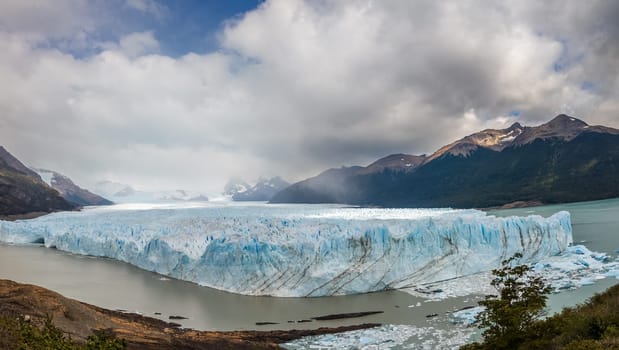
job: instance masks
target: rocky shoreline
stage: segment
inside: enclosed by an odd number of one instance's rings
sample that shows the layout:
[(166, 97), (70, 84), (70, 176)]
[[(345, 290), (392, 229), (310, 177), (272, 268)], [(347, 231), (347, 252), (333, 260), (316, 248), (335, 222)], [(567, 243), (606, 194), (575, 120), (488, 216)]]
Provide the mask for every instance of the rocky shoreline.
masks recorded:
[(28, 212), (30, 213), (20, 214), (0, 215), (0, 220), (8, 221), (25, 220), (32, 219), (49, 214), (51, 214), (48, 212)]
[(352, 326), (309, 330), (267, 331), (232, 331), (226, 332), (202, 331), (180, 328), (176, 324), (136, 314), (109, 310), (68, 298), (50, 290), (35, 285), (23, 284), (8, 280), (0, 280), (0, 317), (23, 317), (40, 326), (48, 316), (52, 318), (54, 325), (70, 336), (74, 341), (83, 342), (96, 330), (107, 330), (119, 338), (125, 339), (128, 349), (182, 349), (186, 350), (199, 349), (278, 349), (280, 344), (307, 336), (336, 333), (379, 326), (378, 324), (363, 324)]
[[(491, 210), (509, 209), (524, 208), (541, 206), (546, 205), (540, 201), (533, 200), (535, 201), (517, 201), (504, 204), (505, 205), (483, 208), (480, 209), (486, 211)], [(556, 204), (560, 204), (562, 203), (558, 203)]]

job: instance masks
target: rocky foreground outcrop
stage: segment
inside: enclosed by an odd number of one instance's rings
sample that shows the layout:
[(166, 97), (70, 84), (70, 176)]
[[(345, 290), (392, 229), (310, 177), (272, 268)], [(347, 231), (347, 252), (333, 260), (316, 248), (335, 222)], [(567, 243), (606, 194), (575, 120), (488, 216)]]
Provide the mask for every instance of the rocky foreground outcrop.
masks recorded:
[(355, 326), (309, 330), (271, 331), (239, 331), (223, 332), (201, 331), (177, 328), (179, 325), (136, 314), (112, 311), (64, 297), (57, 293), (35, 285), (22, 284), (8, 280), (0, 280), (0, 316), (9, 317), (24, 317), (36, 324), (42, 324), (48, 315), (52, 317), (54, 325), (69, 335), (76, 341), (83, 341), (96, 330), (109, 330), (118, 337), (125, 339), (129, 349), (279, 349), (279, 344), (306, 336), (340, 332), (350, 330), (374, 327), (377, 324), (366, 324)]

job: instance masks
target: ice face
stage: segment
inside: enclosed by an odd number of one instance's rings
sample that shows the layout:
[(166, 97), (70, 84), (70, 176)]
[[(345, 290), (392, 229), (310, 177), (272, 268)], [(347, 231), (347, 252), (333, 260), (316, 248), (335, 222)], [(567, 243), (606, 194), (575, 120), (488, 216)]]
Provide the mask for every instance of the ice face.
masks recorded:
[(522, 262), (536, 262), (564, 251), (573, 240), (569, 212), (560, 212), (548, 218), (538, 216), (499, 218), (474, 210), (428, 209), (371, 209), (312, 206), (229, 206), (206, 205), (202, 207), (130, 207), (116, 206), (73, 212), (58, 213), (26, 221), (0, 222), (0, 241), (12, 243), (44, 242), (45, 246), (79, 254), (109, 257), (161, 274), (232, 292), (250, 295), (295, 296), (321, 296), (360, 293), (417, 286), (426, 283), (447, 280), (497, 268), (500, 262), (518, 252), (523, 253)]

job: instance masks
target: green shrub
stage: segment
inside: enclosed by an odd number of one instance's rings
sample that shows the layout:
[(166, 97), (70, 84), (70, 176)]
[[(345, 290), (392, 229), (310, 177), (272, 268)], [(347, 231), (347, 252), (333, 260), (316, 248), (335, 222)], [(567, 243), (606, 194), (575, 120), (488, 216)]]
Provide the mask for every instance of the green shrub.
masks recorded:
[(88, 337), (86, 347), (87, 350), (121, 350), (126, 349), (126, 343), (124, 339), (117, 339), (111, 331), (105, 330), (94, 331), (94, 334)]
[(566, 350), (605, 350), (605, 349), (599, 342), (599, 341), (589, 339), (585, 339), (585, 340), (574, 341), (570, 343), (566, 346), (563, 348)]
[(530, 268), (520, 266), (510, 267), (513, 258), (505, 262), (504, 267), (493, 271), (495, 278), (492, 283), (500, 293), (498, 297), (488, 297), (479, 303), (488, 308), (478, 316), (478, 326), (484, 330), (484, 342), (465, 345), (461, 349), (467, 350), (504, 349), (595, 350), (602, 349), (606, 350), (619, 349), (619, 285), (613, 286), (603, 293), (595, 295), (588, 302), (573, 308), (566, 308), (560, 313), (546, 319), (540, 320), (545, 305), (548, 289), (540, 279), (530, 275)]
[(75, 342), (61, 330), (53, 325), (52, 319), (49, 317), (45, 319), (42, 327), (38, 327), (22, 318), (0, 317), (0, 349), (39, 350), (121, 350), (126, 349), (126, 344), (124, 340), (116, 338), (113, 333), (106, 331), (95, 331), (93, 335), (89, 336), (86, 344), (82, 344)]
[(536, 332), (535, 323), (544, 313), (547, 295), (551, 290), (540, 277), (532, 274), (531, 269), (528, 265), (521, 265), (513, 266), (514, 260), (522, 258), (522, 254), (518, 253), (513, 257), (502, 262), (503, 267), (492, 271), (494, 278), (491, 284), (498, 291), (498, 296), (490, 295), (478, 304), (486, 308), (477, 317), (479, 327), (483, 329), (484, 342), (479, 349), (514, 349), (526, 339)]

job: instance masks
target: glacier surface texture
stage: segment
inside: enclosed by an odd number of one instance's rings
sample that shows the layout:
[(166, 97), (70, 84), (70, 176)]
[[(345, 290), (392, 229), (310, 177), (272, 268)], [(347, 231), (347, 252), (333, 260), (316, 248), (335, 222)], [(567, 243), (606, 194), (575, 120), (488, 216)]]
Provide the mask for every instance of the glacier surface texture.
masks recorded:
[(39, 243), (72, 253), (113, 258), (161, 274), (240, 294), (295, 297), (341, 295), (411, 287), (473, 274), (498, 267), (501, 261), (518, 252), (523, 253), (522, 262), (536, 262), (544, 258), (562, 253), (573, 242), (569, 212), (559, 212), (548, 218), (537, 216), (498, 218), (476, 210), (426, 209), (373, 209), (320, 206), (265, 206), (205, 205), (194, 207), (134, 207), (120, 205), (53, 214), (30, 220), (10, 222), (0, 221), (0, 241), (14, 244)]

